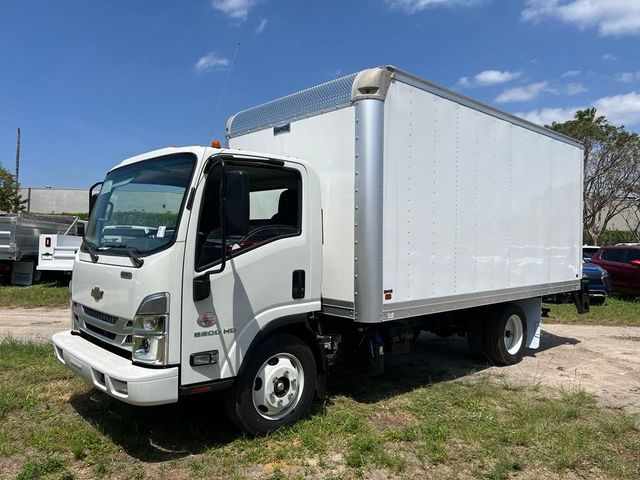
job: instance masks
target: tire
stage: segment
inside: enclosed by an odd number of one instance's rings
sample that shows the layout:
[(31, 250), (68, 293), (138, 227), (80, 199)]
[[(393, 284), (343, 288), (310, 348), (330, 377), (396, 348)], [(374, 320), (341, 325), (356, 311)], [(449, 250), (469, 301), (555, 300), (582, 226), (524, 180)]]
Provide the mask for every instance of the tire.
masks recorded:
[(286, 334), (279, 334), (265, 340), (257, 347), (232, 388), (226, 392), (225, 405), (230, 419), (240, 428), (253, 435), (265, 434), (294, 423), (309, 411), (315, 394), (317, 378), (317, 369), (314, 356), (308, 345), (298, 337)]
[(498, 307), (494, 310), (487, 320), (484, 339), (484, 349), (489, 359), (496, 365), (510, 365), (515, 364), (521, 361), (525, 349), (526, 337), (526, 318), (521, 308), (513, 303)]

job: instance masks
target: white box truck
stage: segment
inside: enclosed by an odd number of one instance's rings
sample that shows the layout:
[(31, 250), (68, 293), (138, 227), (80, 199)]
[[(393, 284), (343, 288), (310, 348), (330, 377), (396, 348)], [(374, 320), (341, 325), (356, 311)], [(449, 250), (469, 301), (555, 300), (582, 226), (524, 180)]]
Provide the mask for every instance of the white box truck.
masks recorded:
[(405, 352), (419, 330), (468, 335), (471, 350), (497, 364), (517, 363), (526, 348), (538, 348), (540, 334), (541, 296), (561, 292), (581, 292), (582, 147), (574, 140), (422, 80), (390, 66), (362, 71), (235, 114), (227, 123), (227, 148), (191, 147), (162, 149), (125, 160), (107, 174), (93, 207), (85, 239), (74, 264), (72, 288), (72, 330), (53, 335), (56, 358), (103, 391), (131, 404), (148, 405), (177, 402), (181, 395), (222, 389), (230, 417), (248, 432), (263, 433), (294, 422), (307, 411), (315, 395), (323, 396), (328, 366), (343, 361), (381, 372), (387, 355)]

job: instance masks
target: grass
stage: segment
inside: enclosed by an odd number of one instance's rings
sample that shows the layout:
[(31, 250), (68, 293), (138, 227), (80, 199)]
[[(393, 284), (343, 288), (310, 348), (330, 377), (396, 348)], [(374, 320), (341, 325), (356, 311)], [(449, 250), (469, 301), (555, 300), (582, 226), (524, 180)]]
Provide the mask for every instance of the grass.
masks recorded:
[(545, 304), (550, 310), (549, 318), (543, 319), (544, 323), (580, 324), (585, 325), (637, 326), (640, 327), (640, 299), (636, 298), (625, 298), (609, 297), (603, 305), (592, 305), (589, 312), (581, 315), (577, 313), (574, 303), (554, 304)]
[(176, 405), (142, 408), (125, 405), (93, 389), (58, 364), (48, 346), (6, 340), (0, 343), (0, 478), (34, 479), (39, 478), (267, 478), (271, 479), (316, 478), (348, 479), (365, 477), (386, 478), (450, 478), (507, 479), (520, 474), (527, 478), (640, 478), (640, 419), (599, 407), (591, 396), (579, 391), (549, 395), (535, 389), (511, 386), (486, 378), (471, 382), (441, 381), (428, 366), (393, 366), (385, 376), (373, 378), (336, 373), (329, 381), (330, 399), (309, 417), (292, 427), (261, 438), (246, 438), (232, 428), (223, 415), (219, 396), (188, 397)]
[(61, 282), (49, 282), (25, 287), (23, 286), (0, 286), (0, 308), (24, 308), (47, 307), (51, 308), (62, 307), (68, 307), (70, 298), (68, 287)]

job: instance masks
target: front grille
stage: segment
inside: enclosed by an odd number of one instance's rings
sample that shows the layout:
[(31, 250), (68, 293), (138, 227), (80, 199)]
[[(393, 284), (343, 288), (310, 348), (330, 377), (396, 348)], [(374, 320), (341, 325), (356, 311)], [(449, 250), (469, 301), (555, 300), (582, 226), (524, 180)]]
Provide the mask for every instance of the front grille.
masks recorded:
[(99, 335), (109, 339), (111, 340), (115, 340), (116, 336), (116, 334), (107, 331), (89, 323), (84, 322), (87, 329)]
[(113, 325), (118, 321), (118, 317), (107, 314), (100, 312), (88, 307), (83, 306), (84, 312), (88, 315), (99, 320), (109, 323)]
[(80, 304), (74, 304), (74, 313), (78, 318), (80, 329), (87, 335), (109, 344), (116, 348), (130, 351), (132, 344), (132, 321), (128, 319), (101, 312)]
[(591, 277), (589, 279), (589, 284), (592, 285), (602, 285), (603, 283), (603, 282), (602, 278), (598, 277), (597, 278)]

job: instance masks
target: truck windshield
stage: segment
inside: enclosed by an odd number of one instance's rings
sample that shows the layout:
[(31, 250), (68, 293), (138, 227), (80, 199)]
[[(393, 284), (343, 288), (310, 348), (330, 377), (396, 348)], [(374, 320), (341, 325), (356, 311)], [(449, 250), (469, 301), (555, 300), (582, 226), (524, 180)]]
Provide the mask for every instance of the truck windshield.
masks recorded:
[(144, 254), (164, 248), (174, 241), (182, 208), (195, 163), (195, 155), (188, 153), (182, 153), (139, 162), (116, 169), (109, 173), (105, 179), (91, 214), (85, 241), (92, 248), (104, 252), (112, 249), (117, 254), (133, 251)]

